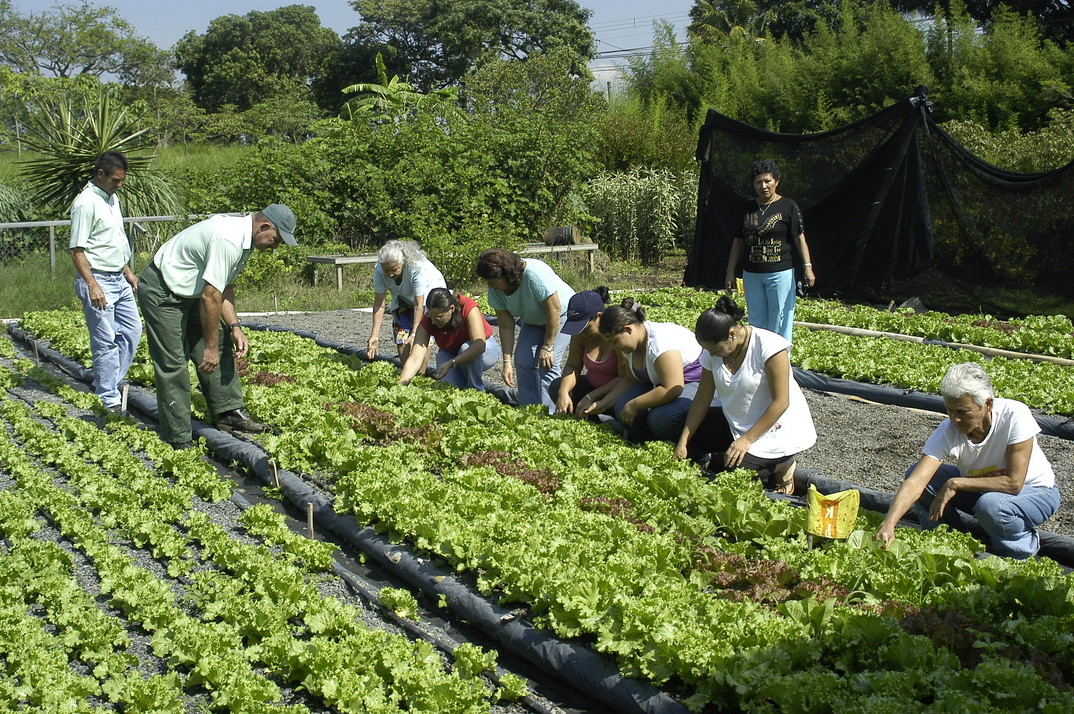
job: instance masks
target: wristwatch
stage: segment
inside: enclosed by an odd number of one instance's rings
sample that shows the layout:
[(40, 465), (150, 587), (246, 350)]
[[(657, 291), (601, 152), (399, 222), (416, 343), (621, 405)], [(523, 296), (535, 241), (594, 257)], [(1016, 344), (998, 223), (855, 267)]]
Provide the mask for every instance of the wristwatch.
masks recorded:
[(240, 323), (235, 323), (231, 324), (227, 325), (229, 331), (234, 329), (235, 328), (240, 327)]
[(554, 353), (554, 345), (553, 347), (545, 346), (541, 346), (541, 351), (549, 352), (550, 353)]

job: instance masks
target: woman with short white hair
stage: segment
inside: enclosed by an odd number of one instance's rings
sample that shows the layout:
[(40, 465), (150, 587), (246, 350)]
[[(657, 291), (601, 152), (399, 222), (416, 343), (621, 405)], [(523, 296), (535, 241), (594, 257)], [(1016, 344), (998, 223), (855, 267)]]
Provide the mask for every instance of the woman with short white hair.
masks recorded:
[(927, 440), (920, 460), (911, 467), (875, 537), (886, 547), (894, 540), (894, 527), (907, 511), (916, 507), (921, 526), (931, 528), (943, 523), (956, 527), (962, 526), (959, 512), (972, 514), (988, 537), (991, 551), (997, 554), (1020, 559), (1032, 557), (1040, 547), (1036, 529), (1058, 509), (1060, 498), (1052, 467), (1036, 441), (1039, 426), (1027, 406), (1019, 401), (994, 397), (991, 381), (981, 364), (970, 362), (951, 366), (939, 386), (948, 415)]
[(401, 363), (406, 361), (413, 343), (415, 329), (425, 313), (425, 295), (436, 287), (447, 288), (443, 274), (428, 259), (415, 242), (392, 240), (383, 245), (378, 254), (378, 261), (374, 268), (373, 279), (375, 295), (371, 333), (367, 347), (367, 358), (373, 360), (378, 354), (380, 329), (384, 313), (387, 293), (392, 292), (391, 302), (388, 308), (393, 317), (393, 331)]

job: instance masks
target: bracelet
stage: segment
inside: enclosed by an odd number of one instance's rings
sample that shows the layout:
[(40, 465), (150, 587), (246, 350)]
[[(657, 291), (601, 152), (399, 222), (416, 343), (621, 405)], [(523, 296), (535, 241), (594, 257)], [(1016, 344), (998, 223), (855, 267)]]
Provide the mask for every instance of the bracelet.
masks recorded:
[(812, 263), (810, 262), (805, 262), (804, 264), (803, 262), (803, 267), (812, 267)]
[(228, 324), (227, 326), (229, 330), (232, 330), (236, 328), (242, 326), (238, 323), (233, 323), (235, 324)]

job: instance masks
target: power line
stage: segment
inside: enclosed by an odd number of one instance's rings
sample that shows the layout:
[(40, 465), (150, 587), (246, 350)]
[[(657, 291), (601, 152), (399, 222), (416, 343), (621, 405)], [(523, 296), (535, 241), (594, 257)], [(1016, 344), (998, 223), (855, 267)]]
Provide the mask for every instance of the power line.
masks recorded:
[[(619, 59), (625, 59), (630, 57), (639, 56), (650, 52), (655, 48), (652, 46), (639, 47), (606, 51), (597, 53), (590, 62), (602, 60)], [(676, 45), (682, 47), (688, 46), (689, 42), (677, 42)]]
[(599, 29), (606, 30), (624, 29), (638, 26), (639, 21), (649, 21), (644, 24), (651, 27), (652, 21), (661, 19), (672, 21), (682, 21), (689, 18), (689, 12), (678, 12), (680, 13), (664, 14), (628, 18), (606, 21), (590, 25), (590, 28), (595, 31)]

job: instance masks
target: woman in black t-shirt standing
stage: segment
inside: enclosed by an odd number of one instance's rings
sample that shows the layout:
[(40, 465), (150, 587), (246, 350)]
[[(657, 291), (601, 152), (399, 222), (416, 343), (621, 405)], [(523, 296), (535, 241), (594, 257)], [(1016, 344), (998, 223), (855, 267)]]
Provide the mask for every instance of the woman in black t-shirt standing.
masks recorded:
[(814, 286), (815, 280), (800, 209), (792, 199), (780, 195), (777, 191), (780, 179), (779, 166), (772, 158), (756, 161), (752, 168), (753, 187), (757, 195), (756, 206), (752, 206), (744, 213), (739, 235), (734, 238), (726, 275), (726, 287), (731, 290), (735, 281), (735, 273), (739, 260), (744, 258), (743, 277), (749, 324), (781, 335), (791, 342), (795, 302), (795, 276), (792, 255), (794, 250), (798, 251), (804, 271), (803, 282), (806, 287)]

